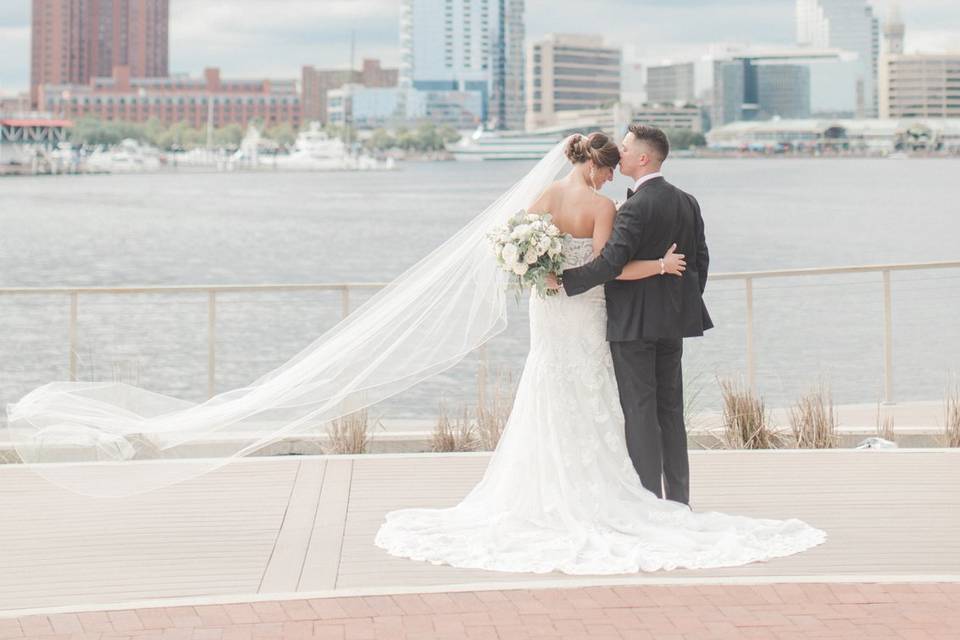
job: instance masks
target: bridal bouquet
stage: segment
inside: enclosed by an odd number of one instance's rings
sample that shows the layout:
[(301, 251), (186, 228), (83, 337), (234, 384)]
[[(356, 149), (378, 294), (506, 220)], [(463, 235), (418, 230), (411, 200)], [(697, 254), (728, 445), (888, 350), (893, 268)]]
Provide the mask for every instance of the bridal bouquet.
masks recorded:
[(556, 295), (557, 291), (549, 289), (546, 285), (546, 276), (551, 273), (561, 273), (563, 264), (562, 241), (564, 236), (552, 222), (550, 214), (538, 215), (521, 210), (505, 224), (492, 230), (488, 235), (493, 247), (493, 251), (501, 268), (511, 274), (511, 285), (520, 291), (527, 288), (535, 289), (541, 298)]

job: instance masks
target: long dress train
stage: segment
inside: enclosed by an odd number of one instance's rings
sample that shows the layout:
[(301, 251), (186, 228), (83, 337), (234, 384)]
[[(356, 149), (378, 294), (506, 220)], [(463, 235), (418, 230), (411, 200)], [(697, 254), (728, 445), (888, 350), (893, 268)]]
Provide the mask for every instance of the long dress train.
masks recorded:
[[(480, 483), (456, 506), (444, 509), (404, 509), (388, 513), (376, 536), (375, 544), (396, 556), (461, 567), (516, 572), (587, 574), (615, 574), (666, 569), (734, 566), (794, 554), (824, 542), (825, 533), (798, 520), (757, 519), (712, 512), (691, 512), (685, 505), (656, 498), (642, 486), (627, 453), (621, 409), (611, 356), (605, 337), (606, 308), (602, 287), (571, 299), (564, 294), (545, 299), (530, 296), (530, 348), (510, 418)], [(591, 258), (591, 239), (565, 240), (567, 266), (581, 265)]]

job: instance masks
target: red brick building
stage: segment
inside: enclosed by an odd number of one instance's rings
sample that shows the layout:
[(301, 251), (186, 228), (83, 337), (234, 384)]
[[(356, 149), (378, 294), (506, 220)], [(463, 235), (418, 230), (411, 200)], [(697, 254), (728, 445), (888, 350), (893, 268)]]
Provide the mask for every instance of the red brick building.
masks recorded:
[(192, 78), (185, 75), (157, 78), (135, 78), (128, 66), (117, 66), (110, 77), (93, 77), (88, 84), (46, 84), (38, 88), (39, 108), (61, 117), (76, 119), (92, 116), (109, 121), (144, 122), (154, 117), (167, 125), (183, 121), (197, 128), (205, 125), (211, 116), (215, 127), (236, 123), (244, 127), (252, 120), (259, 119), (268, 126), (279, 123), (288, 123), (298, 128), (301, 122), (301, 108), (295, 80), (245, 79), (222, 79), (218, 68), (206, 68), (203, 78)]
[(398, 80), (398, 70), (394, 68), (383, 68), (378, 59), (364, 59), (362, 69), (358, 70), (353, 69), (330, 70), (318, 69), (312, 66), (302, 67), (301, 92), (301, 100), (304, 122), (317, 121), (327, 124), (327, 91), (341, 88), (344, 84), (358, 84), (368, 87), (396, 87)]
[(109, 76), (116, 65), (129, 67), (131, 76), (136, 78), (163, 77), (169, 75), (169, 0), (32, 0), (31, 75), (31, 99), (35, 106), (39, 104), (39, 87), (46, 84), (87, 84), (96, 76)]

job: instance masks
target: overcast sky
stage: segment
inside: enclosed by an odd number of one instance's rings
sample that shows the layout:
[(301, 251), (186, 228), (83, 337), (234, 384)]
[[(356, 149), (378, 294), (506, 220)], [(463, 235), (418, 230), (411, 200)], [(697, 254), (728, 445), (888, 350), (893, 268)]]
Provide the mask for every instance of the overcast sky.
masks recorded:
[[(348, 65), (351, 29), (356, 31), (357, 57), (381, 57), (387, 65), (397, 62), (397, 27), (399, 0), (171, 0), (171, 71), (197, 74), (205, 66), (218, 66), (229, 76), (298, 77), (301, 64), (335, 67)], [(527, 37), (537, 37), (550, 32), (594, 32), (604, 34), (610, 43), (632, 47), (643, 57), (667, 58), (698, 55), (713, 43), (790, 45), (794, 37), (794, 0), (526, 0)], [(960, 51), (960, 0), (906, 0), (900, 3), (907, 28), (907, 50)], [(29, 81), (30, 0), (0, 0), (0, 92), (8, 93), (27, 88)], [(893, 0), (872, 1), (882, 19)]]

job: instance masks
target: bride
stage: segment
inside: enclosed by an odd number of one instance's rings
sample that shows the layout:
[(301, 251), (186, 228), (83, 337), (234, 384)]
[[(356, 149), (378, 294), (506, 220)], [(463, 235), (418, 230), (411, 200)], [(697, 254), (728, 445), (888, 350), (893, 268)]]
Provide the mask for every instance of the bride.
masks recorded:
[[(606, 336), (606, 309), (602, 286), (579, 296), (530, 297), (530, 349), (507, 425), (482, 479), (458, 505), (447, 509), (406, 509), (388, 513), (376, 536), (376, 545), (397, 556), (462, 567), (514, 572), (562, 572), (570, 574), (609, 574), (666, 569), (732, 566), (792, 554), (823, 542), (825, 534), (797, 520), (778, 521), (709, 513), (695, 513), (681, 503), (662, 500), (643, 487), (628, 454), (614, 366)], [(587, 137), (573, 136), (566, 142), (566, 156), (574, 166), (567, 176), (549, 185), (529, 208), (534, 213), (549, 213), (562, 232), (569, 235), (564, 244), (565, 268), (579, 267), (597, 255), (610, 237), (616, 213), (614, 204), (596, 190), (611, 178), (620, 158), (617, 146), (603, 134), (595, 133)], [(628, 264), (618, 279), (629, 280), (661, 276), (660, 261), (635, 261)], [(677, 275), (684, 270), (684, 259), (670, 250), (663, 260), (668, 274)]]

